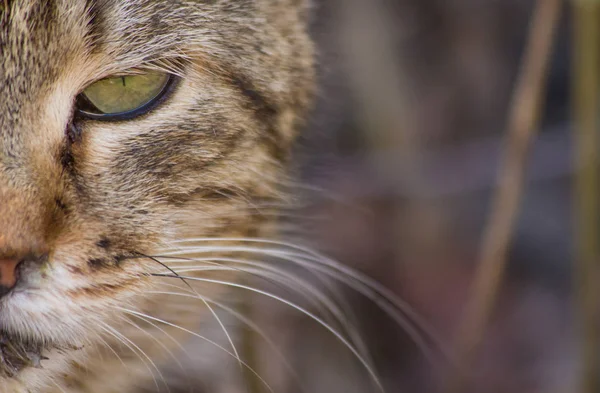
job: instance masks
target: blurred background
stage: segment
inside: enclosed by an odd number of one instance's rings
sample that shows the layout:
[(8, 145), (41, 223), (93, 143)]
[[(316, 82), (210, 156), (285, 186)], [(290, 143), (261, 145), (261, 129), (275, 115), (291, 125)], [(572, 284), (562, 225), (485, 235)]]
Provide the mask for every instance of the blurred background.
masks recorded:
[[(316, 192), (307, 217), (318, 216), (308, 232), (320, 250), (378, 280), (408, 302), (435, 330), (441, 342), (452, 348), (470, 299), (484, 231), (488, 219), (506, 134), (511, 99), (523, 57), (535, 1), (524, 0), (321, 0), (314, 29), (321, 52), (321, 95), (314, 118), (299, 155), (304, 182), (339, 198), (319, 198)], [(565, 5), (555, 39), (545, 96), (545, 108), (527, 168), (525, 192), (508, 257), (508, 268), (478, 354), (468, 372), (471, 381), (463, 391), (495, 393), (522, 392), (578, 392), (578, 362), (572, 281), (572, 147), (569, 118), (571, 14)], [(347, 291), (389, 392), (445, 392), (449, 369), (427, 361), (412, 339), (372, 304)], [(339, 386), (327, 379), (307, 392), (371, 392), (375, 388), (350, 382), (360, 371), (348, 373), (338, 369)], [(311, 356), (299, 360), (308, 380), (315, 377), (314, 364), (333, 362), (317, 339)], [(307, 326), (302, 325), (292, 338), (302, 347), (310, 345)]]
[[(280, 225), (284, 239), (310, 246), (376, 280), (409, 304), (434, 332), (426, 350), (402, 327), (376, 305), (351, 288), (338, 286), (369, 349), (376, 369), (387, 392), (448, 392), (448, 382), (457, 369), (439, 351), (443, 346), (452, 352), (469, 302), (494, 193), (506, 135), (511, 99), (523, 57), (535, 3), (531, 0), (317, 0), (311, 31), (318, 44), (320, 88), (316, 108), (295, 154), (297, 200), (283, 214)], [(564, 4), (555, 36), (543, 99), (544, 105), (527, 165), (524, 193), (508, 253), (506, 272), (479, 348), (465, 371), (466, 381), (457, 392), (520, 393), (584, 392), (579, 389), (582, 369), (575, 303), (572, 198), (574, 167), (570, 95), (571, 88), (572, 10)], [(281, 359), (258, 336), (245, 335), (244, 354), (276, 392), (342, 393), (377, 392), (364, 366), (327, 330), (285, 305), (257, 296), (244, 299), (253, 320), (280, 349)], [(268, 391), (258, 383), (241, 390), (237, 364), (232, 364), (228, 386), (205, 386), (207, 392)], [(288, 371), (281, 358), (286, 359), (298, 376)], [(316, 280), (298, 271), (299, 277)]]

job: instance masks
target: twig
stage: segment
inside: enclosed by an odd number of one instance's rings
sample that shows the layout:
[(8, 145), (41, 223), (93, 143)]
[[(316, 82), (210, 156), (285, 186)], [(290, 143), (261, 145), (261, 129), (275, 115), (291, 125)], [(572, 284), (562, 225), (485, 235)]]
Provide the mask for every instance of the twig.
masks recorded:
[(598, 321), (599, 293), (597, 285), (600, 251), (598, 245), (600, 230), (598, 205), (599, 187), (598, 154), (597, 150), (599, 145), (598, 128), (599, 89), (600, 51), (599, 41), (600, 5), (599, 1), (574, 1), (573, 63), (574, 91), (573, 112), (576, 124), (575, 131), (577, 170), (574, 187), (574, 211), (576, 219), (575, 232), (576, 257), (575, 276), (575, 286), (577, 293), (578, 314), (581, 336), (582, 371), (580, 393), (595, 393), (600, 390), (599, 369), (600, 365)]
[[(545, 82), (554, 35), (558, 24), (562, 0), (537, 0), (532, 19), (524, 58), (513, 97), (508, 119), (505, 150), (499, 176), (498, 190), (493, 200), (491, 212), (483, 237), (480, 253), (480, 262), (465, 319), (459, 334), (459, 354), (463, 367), (468, 370), (477, 349), (481, 342), (500, 288), (507, 260), (507, 255), (519, 209), (525, 176), (528, 154), (535, 135), (545, 89)], [(465, 382), (464, 377), (458, 374), (453, 377), (448, 386), (450, 392), (463, 390)]]

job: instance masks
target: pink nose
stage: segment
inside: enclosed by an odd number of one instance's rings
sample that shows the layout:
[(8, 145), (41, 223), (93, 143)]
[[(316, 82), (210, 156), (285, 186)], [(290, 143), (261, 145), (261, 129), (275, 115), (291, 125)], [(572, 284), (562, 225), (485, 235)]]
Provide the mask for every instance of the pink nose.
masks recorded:
[(19, 259), (0, 259), (0, 296), (10, 289), (15, 286), (17, 279), (16, 268), (20, 261)]

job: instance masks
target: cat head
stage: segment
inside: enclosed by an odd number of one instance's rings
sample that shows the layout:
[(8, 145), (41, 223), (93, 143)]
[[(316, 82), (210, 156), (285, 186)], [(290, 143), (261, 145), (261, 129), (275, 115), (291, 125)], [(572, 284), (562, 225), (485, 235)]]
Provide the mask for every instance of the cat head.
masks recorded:
[[(114, 312), (111, 306), (141, 290), (156, 264), (144, 257), (161, 245), (186, 236), (252, 235), (262, 223), (253, 210), (262, 202), (275, 199), (290, 146), (309, 104), (313, 88), (313, 51), (305, 30), (305, 2), (292, 0), (157, 1), (153, 0), (10, 0), (0, 2), (0, 342), (16, 342), (29, 351), (47, 346), (69, 348), (90, 339), (88, 332), (95, 322)], [(17, 370), (5, 368), (0, 374), (10, 375)]]

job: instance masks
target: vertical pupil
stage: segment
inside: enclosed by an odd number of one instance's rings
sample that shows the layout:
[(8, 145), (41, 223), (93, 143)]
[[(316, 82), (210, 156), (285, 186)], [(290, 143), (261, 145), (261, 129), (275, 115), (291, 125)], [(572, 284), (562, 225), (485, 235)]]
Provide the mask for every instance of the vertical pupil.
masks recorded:
[(125, 77), (123, 76), (121, 77), (122, 83), (123, 84), (121, 85), (126, 86)]

